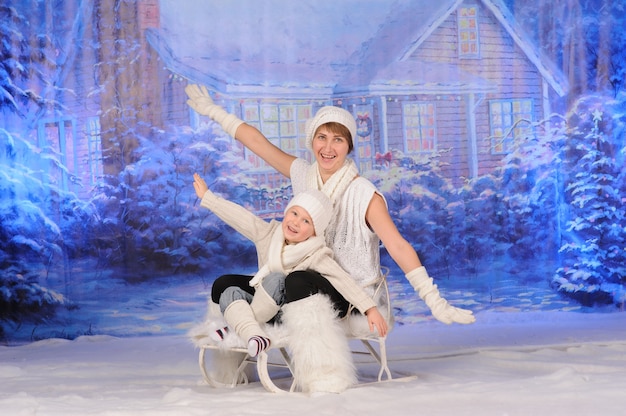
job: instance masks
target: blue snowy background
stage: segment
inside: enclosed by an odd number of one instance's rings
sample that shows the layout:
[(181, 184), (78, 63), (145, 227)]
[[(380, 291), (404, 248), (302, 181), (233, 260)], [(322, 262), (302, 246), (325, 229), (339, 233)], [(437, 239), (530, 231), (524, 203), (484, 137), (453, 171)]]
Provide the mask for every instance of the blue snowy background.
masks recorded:
[[(624, 80), (626, 40), (624, 2), (599, 0), (578, 4), (524, 1), (445, 2), (432, 8), (432, 27), (470, 23), (501, 25), (501, 42), (538, 68), (535, 106), (543, 106), (533, 117), (511, 118), (494, 142), (495, 129), (475, 141), (479, 147), (488, 142), (488, 151), (474, 153), (474, 165), (455, 153), (472, 118), (444, 120), (437, 125), (435, 146), (410, 147), (408, 128), (399, 129), (399, 140), (394, 142), (392, 117), (382, 120), (383, 108), (418, 108), (430, 93), (440, 109), (466, 99), (467, 88), (478, 107), (504, 88), (466, 64), (451, 71), (453, 59), (431, 65), (457, 77), (442, 83), (440, 70), (416, 72), (390, 58), (397, 41), (383, 54), (354, 53), (347, 45), (370, 51), (406, 24), (393, 10), (417, 10), (419, 1), (345, 2), (346, 14), (334, 13), (334, 2), (269, 2), (260, 7), (259, 2), (89, 1), (8, 1), (0, 6), (0, 340), (8, 344), (54, 337), (72, 338), (87, 334), (135, 335), (183, 333), (204, 315), (212, 280), (224, 272), (254, 273), (256, 262), (254, 246), (200, 207), (192, 186), (192, 173), (199, 172), (206, 178), (210, 188), (268, 218), (278, 217), (290, 193), (289, 182), (280, 181), (213, 123), (187, 109), (183, 90), (187, 82), (205, 84), (230, 111), (250, 117), (248, 95), (259, 102), (292, 100), (309, 115), (319, 104), (352, 105), (367, 143), (356, 154), (362, 175), (373, 181), (384, 194), (400, 232), (410, 241), (449, 302), (474, 310), (528, 311), (532, 310), (623, 311), (626, 298), (626, 180), (624, 136), (625, 108)], [(432, 318), (382, 247), (382, 262), (388, 269), (394, 308), (399, 324)], [(444, 34), (431, 29), (410, 36), (403, 53), (424, 59), (426, 39)], [(291, 130), (263, 130), (288, 151), (297, 150), (298, 124)], [(533, 83), (503, 67), (490, 67), (517, 92)], [(328, 44), (316, 54), (312, 39), (291, 36), (286, 25), (299, 26)], [(313, 57), (308, 74), (298, 67), (295, 50), (305, 50)], [(314, 14), (340, 19), (346, 27), (311, 23)], [(512, 92), (492, 100), (487, 115), (496, 116), (495, 104), (519, 99)], [(351, 95), (345, 91), (367, 78), (369, 91)], [(211, 18), (219, 13), (239, 19), (236, 28), (247, 35), (235, 39), (233, 20)], [(402, 76), (413, 76), (414, 82), (392, 98)], [(478, 11), (480, 19), (463, 19), (461, 11)], [(475, 59), (488, 59), (490, 49), (484, 45)], [(333, 76), (343, 81), (343, 89), (332, 86)], [(257, 26), (245, 33), (245, 19)], [(260, 43), (275, 45), (263, 53)], [(267, 27), (285, 28), (270, 35)], [(276, 72), (287, 78), (277, 84)], [(446, 138), (460, 140), (448, 147)], [(373, 69), (384, 58), (386, 67)], [(498, 62), (518, 59), (512, 54)], [(345, 55), (342, 67), (335, 62)], [(375, 92), (388, 87), (384, 96)]]

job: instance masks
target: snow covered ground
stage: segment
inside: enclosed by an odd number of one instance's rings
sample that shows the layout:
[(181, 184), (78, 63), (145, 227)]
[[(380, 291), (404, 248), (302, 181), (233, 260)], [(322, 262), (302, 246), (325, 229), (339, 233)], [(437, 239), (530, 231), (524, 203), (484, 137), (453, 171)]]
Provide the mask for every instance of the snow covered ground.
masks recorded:
[[(477, 313), (477, 322), (472, 326), (446, 325), (430, 320), (397, 326), (388, 339), (390, 367), (398, 373), (417, 375), (414, 381), (369, 385), (352, 389), (340, 395), (280, 395), (267, 393), (258, 382), (233, 389), (213, 389), (203, 384), (197, 362), (197, 352), (185, 335), (133, 337), (85, 336), (73, 340), (49, 339), (19, 346), (0, 346), (0, 407), (3, 415), (298, 415), (532, 415), (619, 415), (626, 411), (626, 313), (591, 313), (552, 311), (508, 312), (482, 311)], [(365, 379), (376, 370), (363, 362), (359, 366)]]

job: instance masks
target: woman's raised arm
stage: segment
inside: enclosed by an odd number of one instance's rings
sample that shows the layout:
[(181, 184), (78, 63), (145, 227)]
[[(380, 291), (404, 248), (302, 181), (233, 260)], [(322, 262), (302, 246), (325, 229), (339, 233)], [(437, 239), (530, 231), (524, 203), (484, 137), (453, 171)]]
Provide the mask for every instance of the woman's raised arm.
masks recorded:
[(224, 130), (226, 132), (240, 142), (247, 148), (286, 177), (290, 177), (290, 170), (291, 164), (296, 157), (285, 152), (270, 142), (259, 130), (252, 126), (247, 124), (236, 116), (227, 112), (220, 106), (215, 104), (204, 86), (190, 84), (184, 89), (188, 97), (187, 104), (198, 113), (209, 117), (214, 121), (220, 124)]
[(266, 162), (280, 173), (289, 178), (291, 165), (296, 157), (285, 152), (272, 143), (257, 129), (250, 125), (244, 123), (239, 126), (234, 137), (243, 144), (247, 148)]

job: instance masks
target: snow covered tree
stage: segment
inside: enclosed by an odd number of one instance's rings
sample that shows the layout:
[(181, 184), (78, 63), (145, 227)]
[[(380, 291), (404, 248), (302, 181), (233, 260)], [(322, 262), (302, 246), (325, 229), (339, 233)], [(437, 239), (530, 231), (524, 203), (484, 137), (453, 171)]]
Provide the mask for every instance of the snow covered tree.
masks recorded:
[(200, 207), (192, 185), (194, 172), (205, 178), (211, 189), (228, 199), (254, 210), (260, 201), (271, 199), (275, 193), (282, 194), (284, 190), (267, 191), (252, 183), (242, 167), (245, 163), (228, 138), (212, 123), (197, 130), (173, 127), (166, 131), (157, 132), (149, 138), (141, 139), (133, 157), (137, 162), (128, 164), (118, 177), (119, 185), (113, 186), (110, 180), (102, 184), (94, 199), (106, 223), (97, 233), (96, 243), (103, 265), (119, 269), (127, 279), (142, 279), (178, 273), (192, 273), (205, 270), (208, 264), (214, 269), (233, 264), (234, 258), (239, 267), (255, 267), (256, 253), (253, 245), (204, 208)]
[[(51, 172), (68, 172), (57, 152), (50, 147), (38, 148), (20, 134), (0, 128), (0, 338), (2, 338), (3, 327), (28, 321), (49, 320), (58, 306), (69, 306), (68, 297), (47, 288), (41, 282), (52, 273), (67, 277), (71, 269), (69, 262), (82, 254), (88, 246), (91, 227), (98, 219), (95, 211), (89, 203), (78, 199), (76, 195), (59, 187)], [(63, 108), (56, 100), (47, 98), (56, 88), (50, 80), (57, 68), (53, 42), (48, 35), (39, 33), (39, 25), (32, 24), (34, 9), (28, 20), (14, 8), (2, 4), (0, 10), (0, 111), (15, 129), (28, 130), (46, 110), (58, 110)], [(52, 166), (49, 172), (42, 166)]]
[(603, 97), (590, 96), (581, 98), (567, 115), (568, 131), (558, 156), (562, 167), (564, 201), (563, 206), (565, 225), (561, 249), (563, 265), (556, 272), (552, 284), (561, 292), (578, 300), (585, 305), (613, 303), (623, 305), (626, 299), (626, 213), (623, 208), (626, 201), (624, 195), (626, 175), (624, 168), (624, 120), (617, 104)]
[(26, 141), (0, 129), (0, 141), (3, 145), (0, 151), (0, 339), (2, 335), (2, 326), (25, 321), (35, 321), (51, 318), (56, 307), (70, 303), (62, 294), (46, 288), (40, 284), (41, 278), (53, 273), (69, 273), (67, 262), (79, 252), (89, 234), (89, 225), (95, 221), (95, 212), (89, 204), (78, 200), (73, 194), (62, 191), (49, 180), (44, 180), (40, 171), (33, 170), (30, 166), (40, 164), (45, 160), (55, 160), (55, 155), (43, 150), (35, 148)]
[(32, 88), (34, 79), (42, 85), (49, 85), (49, 74), (57, 66), (53, 58), (54, 49), (50, 38), (45, 34), (37, 33), (37, 28), (31, 26), (26, 18), (18, 12), (15, 8), (0, 4), (0, 67), (0, 110), (4, 112), (15, 113), (25, 117), (29, 109), (36, 111), (47, 105), (60, 106), (56, 101), (46, 99), (43, 95)]

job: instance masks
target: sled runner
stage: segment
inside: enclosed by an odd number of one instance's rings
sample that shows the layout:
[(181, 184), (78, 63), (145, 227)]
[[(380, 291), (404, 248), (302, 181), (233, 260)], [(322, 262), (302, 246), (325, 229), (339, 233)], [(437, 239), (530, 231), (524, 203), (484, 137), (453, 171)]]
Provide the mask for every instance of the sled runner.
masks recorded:
[[(232, 380), (229, 384), (220, 383), (212, 379), (206, 367), (205, 357), (207, 350), (216, 350), (222, 348), (216, 345), (206, 344), (201, 347), (199, 353), (199, 364), (204, 380), (213, 387), (235, 387), (240, 384), (248, 384), (249, 380), (245, 370), (249, 366), (255, 367), (260, 382), (267, 391), (275, 393), (290, 391), (294, 392), (294, 385), (293, 380), (288, 390), (280, 387), (274, 382), (270, 373), (270, 368), (274, 367), (286, 369), (288, 377), (293, 373), (290, 358), (286, 348), (286, 343), (281, 342), (266, 352), (262, 352), (256, 357), (250, 357), (244, 347), (239, 348), (233, 347), (228, 350), (245, 354), (245, 356)], [(349, 338), (353, 340), (358, 340), (363, 345), (364, 349), (354, 349), (352, 354), (370, 356), (379, 367), (377, 378), (377, 382), (394, 380), (392, 374), (388, 366), (385, 341), (385, 337), (372, 337), (370, 338)], [(378, 348), (374, 347), (375, 343), (378, 343)]]
[[(206, 343), (199, 346), (199, 364), (204, 380), (212, 387), (233, 387), (244, 384), (248, 384), (249, 380), (247, 370), (255, 369), (259, 380), (266, 390), (273, 393), (290, 392), (295, 391), (295, 382), (293, 378), (293, 370), (287, 347), (287, 336), (276, 332), (274, 326), (268, 324), (268, 334), (273, 332), (271, 349), (260, 353), (257, 357), (250, 357), (244, 342), (240, 340), (240, 345), (227, 347), (213, 343)], [(377, 366), (377, 378), (372, 383), (387, 381), (404, 381), (416, 378), (411, 376), (394, 379), (388, 364), (386, 345), (386, 338), (369, 332), (367, 322), (364, 316), (349, 313), (342, 321), (351, 344), (353, 355), (369, 357), (368, 362)], [(240, 354), (243, 358), (229, 383), (215, 381), (206, 367), (206, 356), (207, 350), (221, 350)], [(387, 282), (386, 274), (376, 284), (375, 299), (381, 295), (386, 299), (386, 313), (390, 332), (393, 326), (393, 318)], [(363, 381), (359, 384), (369, 384), (373, 381)], [(357, 368), (364, 362), (355, 362)], [(275, 375), (277, 367), (283, 371), (278, 370), (279, 376)], [(287, 383), (283, 388), (277, 385), (279, 379), (281, 386)]]

